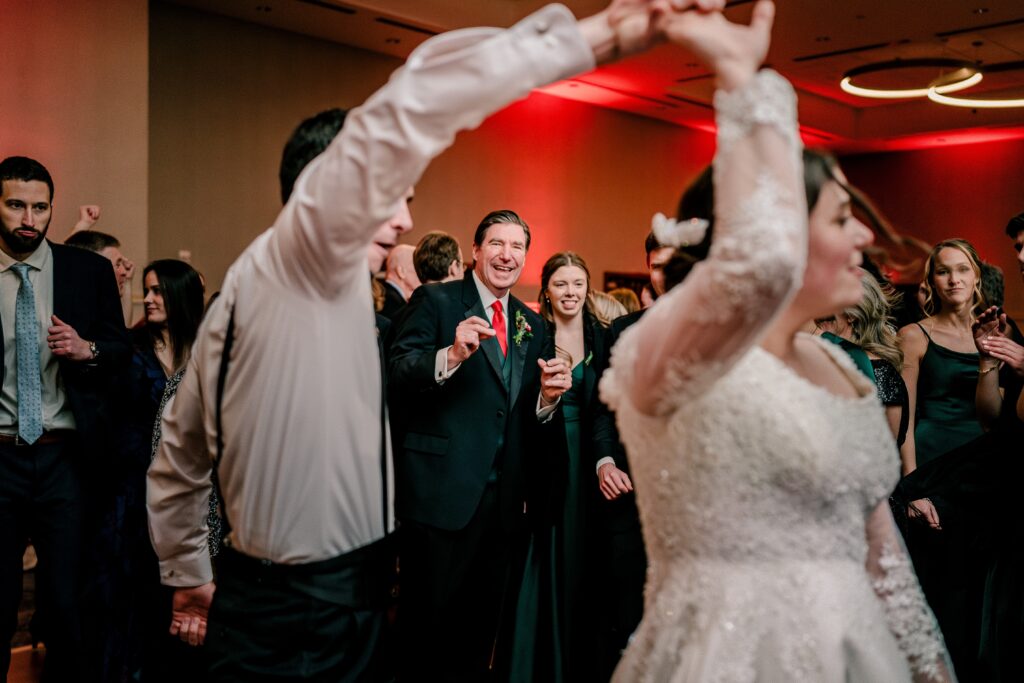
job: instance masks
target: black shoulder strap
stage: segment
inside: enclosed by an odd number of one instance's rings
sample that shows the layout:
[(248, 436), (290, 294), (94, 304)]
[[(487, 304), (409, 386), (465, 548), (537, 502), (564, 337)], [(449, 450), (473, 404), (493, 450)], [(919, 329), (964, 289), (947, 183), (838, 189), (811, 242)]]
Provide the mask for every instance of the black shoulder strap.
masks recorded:
[(234, 304), (232, 304), (229, 315), (229, 320), (222, 349), (217, 384), (215, 411), (216, 429), (216, 446), (217, 450), (214, 470), (218, 468), (222, 459), (224, 450), (224, 444), (222, 422), (222, 402), (230, 359), (230, 355), (234, 341)]
[(216, 433), (216, 447), (217, 451), (211, 476), (214, 491), (220, 502), (220, 511), (222, 522), (222, 537), (226, 542), (230, 533), (231, 527), (227, 511), (227, 504), (222, 491), (219, 480), (219, 468), (224, 452), (224, 443), (222, 423), (222, 403), (231, 351), (234, 340), (234, 304), (232, 304), (229, 315), (229, 321), (225, 334), (218, 374), (215, 409)]
[(386, 415), (387, 378), (386, 365), (386, 356), (379, 328), (375, 327), (381, 368), (381, 377), (380, 426), (381, 432), (380, 463), (382, 482), (382, 496), (383, 532), (386, 537), (388, 533), (389, 515), (388, 476), (387, 455), (388, 422)]

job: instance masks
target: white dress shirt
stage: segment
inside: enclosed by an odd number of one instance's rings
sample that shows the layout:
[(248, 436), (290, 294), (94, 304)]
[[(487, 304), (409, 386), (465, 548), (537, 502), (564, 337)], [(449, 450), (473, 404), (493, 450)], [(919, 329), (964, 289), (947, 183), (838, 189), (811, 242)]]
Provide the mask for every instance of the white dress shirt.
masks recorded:
[[(53, 255), (48, 242), (44, 239), (38, 248), (22, 262), (29, 264), (28, 277), (33, 289), (38, 327), (39, 357), (41, 376), (41, 395), (43, 426), (45, 431), (57, 429), (75, 429), (76, 423), (68, 402), (59, 370), (59, 359), (52, 352), (47, 341), (48, 329), (52, 324), (51, 317), (54, 313), (53, 294)], [(15, 327), (17, 295), (21, 285), (21, 279), (11, 266), (19, 262), (0, 249), (0, 319), (2, 323), (5, 373), (0, 393), (0, 434), (18, 434), (18, 427), (16, 331)]]
[(341, 134), (301, 173), (292, 196), (273, 226), (248, 247), (227, 273), (221, 295), (203, 322), (184, 380), (163, 419), (163, 438), (149, 474), (148, 502), (152, 537), (160, 562), (162, 581), (171, 586), (196, 586), (212, 580), (205, 524), (216, 435), (214, 406), (221, 351), (230, 309), (234, 308), (235, 338), (223, 401), (224, 455), (219, 470), (233, 548), (248, 555), (281, 563), (305, 563), (334, 557), (384, 536), (380, 463), (380, 362), (375, 338), (366, 250), (375, 230), (395, 213), (407, 188), (415, 183), (431, 159), (449, 146), (458, 130), (475, 127), (488, 115), (537, 87), (594, 67), (594, 57), (568, 9), (553, 4), (507, 30), (467, 29), (438, 36), (421, 45), (380, 91), (348, 115)]

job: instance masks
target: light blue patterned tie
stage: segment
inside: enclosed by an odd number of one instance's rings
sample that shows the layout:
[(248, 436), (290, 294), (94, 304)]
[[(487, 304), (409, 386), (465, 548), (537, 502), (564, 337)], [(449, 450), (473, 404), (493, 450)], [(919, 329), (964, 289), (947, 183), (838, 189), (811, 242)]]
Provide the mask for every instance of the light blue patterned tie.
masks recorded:
[(18, 263), (11, 266), (21, 280), (16, 300), (15, 332), (16, 340), (18, 407), (19, 435), (26, 443), (33, 444), (43, 433), (41, 391), (40, 358), (34, 290), (28, 276), (29, 264)]

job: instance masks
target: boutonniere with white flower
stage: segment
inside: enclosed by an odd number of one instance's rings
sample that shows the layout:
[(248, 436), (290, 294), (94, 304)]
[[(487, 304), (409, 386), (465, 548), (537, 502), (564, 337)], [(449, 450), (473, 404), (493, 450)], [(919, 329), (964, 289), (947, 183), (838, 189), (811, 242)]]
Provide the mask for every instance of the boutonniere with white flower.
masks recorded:
[(532, 328), (521, 311), (516, 311), (515, 316), (515, 332), (512, 339), (518, 348), (524, 340), (529, 341), (533, 336)]
[(668, 218), (663, 213), (656, 213), (652, 219), (652, 231), (657, 242), (662, 246), (679, 248), (697, 244), (703, 241), (710, 223), (704, 219), (696, 218), (680, 221)]

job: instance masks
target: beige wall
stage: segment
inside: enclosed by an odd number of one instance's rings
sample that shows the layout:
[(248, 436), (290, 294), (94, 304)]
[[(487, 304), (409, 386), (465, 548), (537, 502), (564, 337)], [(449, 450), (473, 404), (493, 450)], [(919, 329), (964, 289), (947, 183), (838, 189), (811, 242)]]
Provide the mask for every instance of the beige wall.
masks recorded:
[[(384, 83), (398, 61), (375, 54), (179, 7), (154, 2), (151, 9), (150, 258), (175, 257), (181, 249), (192, 251), (193, 262), (215, 288), (239, 251), (272, 222), (279, 206), (276, 172), (284, 140), (303, 117), (332, 106), (353, 107)], [(644, 270), (642, 242), (654, 211), (672, 211), (682, 187), (710, 157), (710, 136), (661, 123), (538, 94), (457, 139), (455, 145), (432, 165), (418, 185), (413, 210), (417, 228), (405, 241), (414, 242), (428, 229), (442, 229), (457, 235), (468, 259), (474, 226), (489, 209), (514, 208), (533, 226), (535, 240), (518, 295), (534, 299), (542, 260), (555, 251), (574, 248), (588, 258), (598, 284), (603, 270)]]
[(51, 0), (4, 0), (0, 17), (0, 43), (3, 47), (3, 95), (0, 99), (0, 157), (23, 155), (36, 158), (48, 168), (55, 181), (54, 213), (49, 237), (62, 242), (77, 219), (77, 206), (91, 202), (102, 205), (102, 218), (97, 228), (114, 234), (121, 240), (125, 253), (142, 262), (147, 255), (148, 51), (147, 26), (148, 6), (145, 0), (105, 0), (98, 2)]
[(151, 6), (150, 59), (150, 258), (176, 258), (181, 250), (191, 251), (193, 264), (207, 277), (209, 289), (217, 289), (227, 268), (253, 238), (270, 226), (281, 206), (277, 173), (283, 143), (300, 120), (328, 107), (357, 105), (380, 86), (399, 62), (388, 57), (155, 1)]

